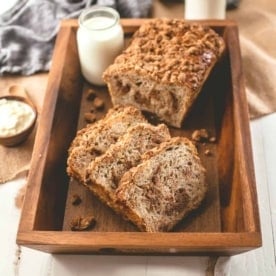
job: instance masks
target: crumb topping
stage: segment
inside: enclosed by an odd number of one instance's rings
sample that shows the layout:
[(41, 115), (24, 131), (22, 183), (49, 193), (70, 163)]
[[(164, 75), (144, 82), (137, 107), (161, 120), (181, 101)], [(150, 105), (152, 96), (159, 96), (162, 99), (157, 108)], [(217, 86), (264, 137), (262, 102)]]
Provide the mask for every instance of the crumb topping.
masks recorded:
[(184, 20), (176, 19), (154, 19), (143, 25), (140, 28), (134, 35), (129, 47), (121, 55), (117, 57), (114, 64), (109, 67), (104, 76), (108, 78), (109, 72), (115, 72), (120, 73), (132, 71), (141, 75), (146, 75), (150, 78), (160, 83), (169, 84), (173, 83), (187, 86), (193, 90), (197, 90), (204, 80), (204, 78), (210, 67), (219, 57), (224, 48), (224, 41), (215, 31), (208, 27), (197, 24), (187, 24)]

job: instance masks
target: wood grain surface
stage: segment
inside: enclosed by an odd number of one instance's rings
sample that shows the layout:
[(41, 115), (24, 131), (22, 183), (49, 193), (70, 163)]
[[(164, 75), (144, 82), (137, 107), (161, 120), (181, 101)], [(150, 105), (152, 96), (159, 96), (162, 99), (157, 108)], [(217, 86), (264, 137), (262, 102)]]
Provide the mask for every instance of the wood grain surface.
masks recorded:
[[(111, 210), (106, 207), (75, 181), (70, 180), (66, 174), (67, 150), (78, 129), (85, 125), (83, 115), (90, 107), (90, 103), (86, 99), (87, 90), (92, 87), (105, 103), (105, 110), (97, 115), (100, 119), (111, 105), (108, 93), (105, 88), (94, 87), (85, 82), (81, 76), (76, 45), (76, 21), (69, 20), (63, 23), (57, 39), (45, 100), (35, 145), (25, 202), (17, 238), (18, 244), (50, 252), (64, 252), (69, 253), (91, 252), (101, 254), (224, 254), (235, 254), (261, 246), (261, 237), (258, 213), (247, 107), (244, 90), (237, 28), (232, 21), (205, 21), (201, 23), (209, 25), (223, 36), (227, 45), (227, 51), (208, 79), (192, 111), (180, 130), (171, 129), (172, 135), (184, 135), (190, 138), (193, 131), (200, 128), (205, 128), (216, 138), (216, 142), (197, 145), (204, 165), (207, 169), (208, 194), (201, 207), (178, 225), (172, 233), (140, 233), (133, 225), (124, 221)], [(96, 217), (97, 223), (93, 231), (83, 232), (70, 232), (70, 221), (77, 216), (91, 215)], [(125, 32), (129, 34), (137, 29), (143, 20), (129, 20), (122, 20)], [(72, 206), (72, 197), (76, 193), (83, 199), (79, 206)], [(211, 156), (204, 155), (206, 149), (210, 150)]]

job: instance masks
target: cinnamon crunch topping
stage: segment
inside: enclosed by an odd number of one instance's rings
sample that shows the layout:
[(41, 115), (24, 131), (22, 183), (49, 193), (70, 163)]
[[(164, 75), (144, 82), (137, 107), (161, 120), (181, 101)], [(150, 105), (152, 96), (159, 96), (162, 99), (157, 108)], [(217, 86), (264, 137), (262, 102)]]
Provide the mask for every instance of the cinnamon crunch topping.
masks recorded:
[(146, 75), (160, 83), (167, 84), (184, 85), (189, 87), (193, 90), (197, 90), (202, 83), (211, 64), (218, 59), (225, 46), (223, 40), (215, 31), (208, 27), (197, 24), (187, 24), (184, 20), (174, 19), (154, 19), (143, 25), (140, 28), (134, 35), (130, 45), (124, 52), (124, 54), (116, 58), (115, 64), (111, 66), (109, 70), (121, 70), (121, 73), (132, 70), (141, 75)]

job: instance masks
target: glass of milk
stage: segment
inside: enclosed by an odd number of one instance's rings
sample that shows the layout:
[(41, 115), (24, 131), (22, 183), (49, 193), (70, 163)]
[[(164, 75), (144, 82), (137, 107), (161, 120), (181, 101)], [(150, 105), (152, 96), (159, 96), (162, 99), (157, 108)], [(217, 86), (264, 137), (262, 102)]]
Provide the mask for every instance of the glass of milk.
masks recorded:
[(185, 19), (223, 19), (225, 18), (226, 10), (226, 0), (185, 0)]
[(108, 7), (95, 7), (84, 10), (79, 17), (79, 27), (77, 33), (77, 40), (78, 50), (82, 73), (86, 80), (92, 84), (101, 85), (105, 84), (102, 78), (102, 74), (107, 67), (112, 63), (117, 55), (120, 54), (123, 49), (124, 41), (124, 36), (122, 28), (120, 24), (120, 17), (117, 11)]

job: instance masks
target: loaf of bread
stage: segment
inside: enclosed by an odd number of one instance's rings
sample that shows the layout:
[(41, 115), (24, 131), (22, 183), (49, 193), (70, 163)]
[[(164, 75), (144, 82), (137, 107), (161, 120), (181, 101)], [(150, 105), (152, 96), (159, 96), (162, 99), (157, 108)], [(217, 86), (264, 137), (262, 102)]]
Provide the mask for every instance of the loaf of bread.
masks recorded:
[(139, 30), (135, 33), (131, 42), (127, 49), (119, 56), (115, 59), (114, 63), (107, 68), (103, 75), (103, 79), (107, 83), (111, 98), (114, 105), (118, 104), (125, 105), (131, 104), (143, 110), (151, 112), (155, 114), (162, 120), (174, 127), (181, 127), (183, 121), (191, 108), (211, 70), (222, 54), (225, 47), (224, 41), (215, 31), (208, 27), (197, 24), (191, 24), (179, 19), (154, 19), (141, 26)]
[(169, 231), (183, 218), (191, 211), (199, 206), (206, 193), (205, 171), (198, 156), (197, 150), (191, 141), (183, 137), (177, 137), (171, 138), (168, 127), (163, 124), (155, 126), (150, 124), (136, 107), (130, 106), (117, 106), (109, 111), (104, 118), (80, 130), (71, 144), (67, 161), (67, 171), (70, 176), (78, 180), (110, 207), (127, 219), (133, 222), (140, 230), (150, 232)]
[(127, 132), (128, 128), (135, 125), (143, 122), (146, 123), (147, 121), (142, 114), (140, 110), (132, 106), (118, 106), (109, 110), (109, 111), (104, 118), (80, 130), (79, 130), (68, 151), (67, 168), (67, 172), (69, 176), (73, 177), (85, 185), (86, 171), (89, 164), (97, 157), (101, 155), (114, 143), (123, 135)]
[(107, 151), (101, 156), (96, 158), (93, 162), (91, 162), (87, 171), (87, 176), (86, 183), (87, 187), (105, 203), (115, 210), (118, 210), (115, 201), (114, 195), (121, 177), (131, 168), (139, 164), (141, 160), (141, 155), (151, 149), (157, 146), (161, 143), (170, 139), (169, 129), (163, 124), (156, 126), (154, 126), (148, 123), (141, 123), (128, 129), (128, 130), (115, 144), (111, 145)]
[(197, 208), (203, 200), (207, 189), (205, 179), (205, 170), (201, 163), (196, 149), (191, 141), (183, 137), (174, 137), (155, 148), (145, 153), (142, 157), (141, 163), (124, 174), (115, 195), (117, 199), (116, 203), (124, 217), (137, 225), (140, 230), (151, 232), (169, 231), (183, 218), (191, 211)]

